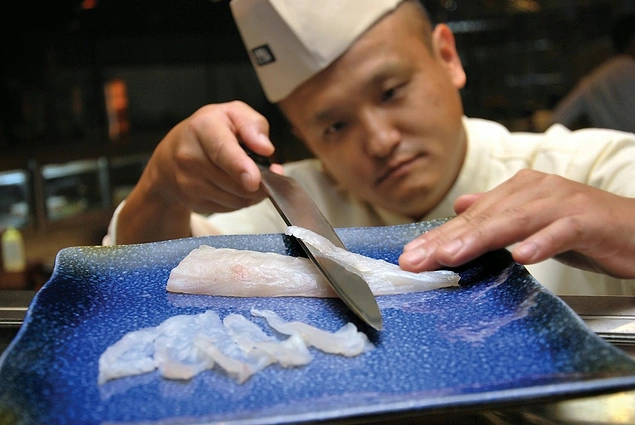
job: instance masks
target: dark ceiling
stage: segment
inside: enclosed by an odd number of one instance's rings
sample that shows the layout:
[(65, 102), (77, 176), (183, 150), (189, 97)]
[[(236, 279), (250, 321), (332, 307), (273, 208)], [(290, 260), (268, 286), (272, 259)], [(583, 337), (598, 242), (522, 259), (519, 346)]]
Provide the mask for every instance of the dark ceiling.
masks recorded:
[[(40, 68), (45, 54), (54, 45), (59, 47), (60, 60), (68, 64), (86, 62), (97, 56), (105, 63), (169, 62), (224, 60), (247, 60), (230, 11), (229, 0), (24, 0), (19, 2), (8, 2), (0, 13), (0, 73), (24, 74)], [(502, 35), (494, 31), (483, 34), (465, 34), (468, 39), (460, 42), (467, 47), (473, 45), (472, 38), (481, 45), (500, 44), (501, 40), (523, 37), (545, 37), (561, 29), (549, 25), (548, 13), (559, 16), (566, 12), (571, 16), (563, 21), (573, 29), (578, 27), (590, 38), (602, 29), (605, 15), (597, 13), (597, 7), (610, 4), (632, 4), (634, 0), (420, 0), (427, 8), (433, 20), (447, 22), (495, 19), (513, 30)], [(543, 7), (543, 13), (521, 13), (510, 6), (531, 4)], [(586, 15), (599, 17), (600, 21), (589, 26), (584, 24)]]
[(6, 8), (2, 14), (2, 19), (20, 34), (25, 35), (34, 33), (55, 35), (62, 34), (70, 35), (77, 33), (83, 36), (88, 35), (100, 36), (114, 34), (152, 33), (157, 34), (216, 34), (236, 31), (229, 9), (229, 0), (214, 1), (210, 0), (34, 0), (30, 1), (12, 3), (10, 8)]
[[(236, 32), (229, 8), (229, 0), (25, 0), (17, 2), (6, 2), (0, 16), (1, 31), (3, 35), (40, 33), (53, 34), (70, 34), (79, 32), (83, 35), (90, 34), (97, 35), (147, 33), (162, 34), (223, 34)], [(633, 0), (433, 0), (420, 0), (427, 8), (434, 19), (471, 19), (493, 15), (499, 18), (505, 15), (513, 15), (520, 12), (528, 12), (520, 6), (534, 5), (539, 10), (547, 11), (552, 10), (560, 14), (570, 12), (579, 8), (591, 8), (595, 5), (611, 5), (616, 9), (630, 4), (632, 9)], [(317, 6), (320, 0), (315, 0)]]
[[(170, 60), (176, 61), (193, 58), (200, 60), (217, 57), (220, 49), (231, 58), (245, 59), (237, 29), (233, 21), (229, 7), (229, 0), (33, 0), (6, 4), (0, 16), (0, 75), (21, 75), (26, 77), (42, 68), (46, 54), (52, 46), (58, 46), (59, 59), (66, 63), (86, 63), (93, 54), (88, 51), (98, 43), (109, 43), (103, 40), (133, 40), (149, 36), (154, 37), (158, 44), (154, 49), (123, 42), (108, 47), (103, 59), (118, 62)], [(173, 42), (174, 36), (181, 37)]]

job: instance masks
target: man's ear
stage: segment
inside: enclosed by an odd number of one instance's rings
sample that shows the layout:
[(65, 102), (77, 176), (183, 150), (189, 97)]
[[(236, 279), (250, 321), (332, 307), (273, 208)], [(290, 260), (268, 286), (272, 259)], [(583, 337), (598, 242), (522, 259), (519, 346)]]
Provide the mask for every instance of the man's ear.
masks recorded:
[(434, 52), (442, 62), (446, 69), (451, 80), (456, 88), (460, 89), (464, 87), (466, 83), (466, 76), (460, 58), (456, 49), (456, 45), (454, 36), (450, 28), (444, 24), (438, 24), (434, 29), (432, 33), (432, 41)]

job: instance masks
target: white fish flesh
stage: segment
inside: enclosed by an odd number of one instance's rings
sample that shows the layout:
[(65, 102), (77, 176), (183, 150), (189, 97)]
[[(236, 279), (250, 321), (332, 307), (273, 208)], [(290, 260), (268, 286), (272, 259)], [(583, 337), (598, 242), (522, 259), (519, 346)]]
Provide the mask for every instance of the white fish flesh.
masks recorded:
[(153, 357), (154, 353), (154, 341), (156, 337), (156, 332), (154, 328), (147, 328), (127, 333), (116, 343), (108, 347), (104, 353), (99, 357), (99, 369), (98, 382), (101, 384), (109, 380), (129, 376), (142, 374), (150, 372), (156, 369), (156, 365)]
[(350, 323), (333, 334), (300, 322), (286, 322), (271, 311), (259, 312), (255, 309), (251, 314), (265, 316), (270, 326), (281, 334), (290, 335), (287, 339), (280, 339), (263, 331), (257, 324), (238, 314), (230, 314), (222, 320), (214, 310), (195, 315), (180, 315), (169, 318), (157, 326), (129, 332), (105, 350), (99, 359), (98, 383), (102, 384), (115, 379), (148, 373), (158, 369), (163, 378), (177, 380), (188, 380), (206, 370), (218, 367), (239, 383), (243, 383), (256, 373), (270, 365), (276, 363), (285, 368), (302, 366), (311, 362), (314, 357), (308, 347), (313, 347), (326, 353), (339, 354), (351, 357), (364, 353), (374, 348), (364, 333), (360, 332)]
[(150, 372), (158, 368), (164, 377), (172, 379), (189, 379), (201, 371), (212, 367), (213, 363), (208, 356), (204, 356), (194, 346), (192, 329), (198, 329), (197, 333), (203, 333), (218, 340), (223, 339), (223, 326), (217, 314), (211, 310), (199, 315), (181, 315), (172, 317), (155, 327), (151, 327), (129, 332), (118, 341), (106, 349), (99, 359), (99, 371), (98, 382), (103, 383), (109, 380), (134, 375)]
[[(190, 252), (171, 272), (167, 284), (167, 290), (171, 292), (223, 296), (250, 297), (270, 297), (293, 296), (336, 298), (336, 294), (314, 265), (307, 258), (287, 256), (282, 254), (202, 246)], [(326, 239), (306, 229), (290, 226), (286, 233), (300, 239), (316, 248), (326, 257), (336, 261), (365, 279), (376, 296), (413, 292), (418, 292), (458, 285), (459, 275), (453, 272), (444, 270), (418, 273), (404, 271), (399, 266), (380, 259), (374, 259), (336, 247)]]
[(208, 314), (199, 316), (193, 316), (173, 317), (168, 319), (159, 326), (155, 335), (154, 344), (154, 363), (164, 377), (174, 379), (189, 379), (203, 370), (213, 367), (214, 363), (211, 359), (201, 354), (192, 344), (192, 335), (183, 331), (187, 328), (208, 326), (207, 331), (217, 335), (215, 329), (219, 329), (220, 320), (216, 314)]
[(359, 332), (354, 324), (349, 322), (337, 331), (333, 333), (311, 326), (303, 322), (295, 321), (288, 322), (279, 317), (274, 311), (251, 309), (252, 315), (265, 318), (270, 327), (283, 334), (300, 337), (307, 346), (312, 346), (324, 352), (343, 355), (347, 357), (353, 357), (373, 349), (374, 345), (370, 342), (365, 334)]
[(337, 295), (307, 258), (287, 256), (275, 253), (265, 253), (248, 250), (239, 250), (227, 248), (215, 248), (204, 245), (193, 250), (171, 271), (166, 288), (170, 292), (224, 296), (251, 297), (255, 296), (268, 297), (291, 296), (324, 297), (336, 297)]
[(417, 292), (445, 287), (458, 285), (459, 275), (455, 272), (444, 270), (416, 273), (405, 271), (397, 265), (381, 259), (375, 259), (349, 251), (334, 245), (329, 240), (318, 234), (307, 229), (296, 226), (288, 226), (286, 234), (297, 238), (318, 250), (321, 256), (337, 262), (350, 271), (357, 274), (366, 280), (374, 294), (378, 295), (413, 292)]
[(222, 351), (217, 344), (218, 342), (208, 336), (201, 334), (197, 334), (194, 338), (194, 345), (198, 350), (211, 359), (229, 375), (241, 383), (245, 382), (247, 379), (273, 362), (271, 358), (265, 353), (251, 353), (251, 356), (241, 352), (235, 352), (233, 356)]
[(252, 350), (263, 352), (267, 354), (278, 362), (282, 367), (302, 366), (311, 362), (313, 358), (302, 338), (298, 335), (292, 335), (284, 341), (280, 341), (276, 338), (265, 333), (260, 327), (243, 316), (238, 314), (231, 314), (226, 316), (223, 322), (234, 342), (245, 352), (249, 354)]

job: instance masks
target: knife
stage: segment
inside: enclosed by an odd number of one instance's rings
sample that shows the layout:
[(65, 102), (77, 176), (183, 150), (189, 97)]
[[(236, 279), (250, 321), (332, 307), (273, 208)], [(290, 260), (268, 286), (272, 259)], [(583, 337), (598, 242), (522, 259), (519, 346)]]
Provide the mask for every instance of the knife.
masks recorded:
[[(332, 227), (310, 197), (295, 179), (272, 172), (269, 168), (271, 163), (267, 158), (257, 155), (245, 148), (246, 152), (257, 164), (261, 173), (261, 186), (287, 225), (292, 225), (308, 229), (326, 238), (336, 246), (347, 249)], [(359, 317), (365, 322), (377, 330), (381, 330), (383, 326), (382, 316), (374, 295), (370, 289), (367, 282), (360, 276), (348, 270), (333, 260), (320, 256), (319, 251), (301, 240), (296, 239), (309, 258), (326, 279), (345, 304)]]

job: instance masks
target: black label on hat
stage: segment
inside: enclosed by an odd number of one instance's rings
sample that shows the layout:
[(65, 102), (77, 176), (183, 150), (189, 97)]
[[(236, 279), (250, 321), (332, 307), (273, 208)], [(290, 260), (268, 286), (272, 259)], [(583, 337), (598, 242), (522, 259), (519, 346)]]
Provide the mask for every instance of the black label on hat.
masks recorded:
[(276, 59), (268, 45), (265, 44), (252, 49), (252, 54), (255, 60), (258, 65), (263, 66), (275, 62)]

